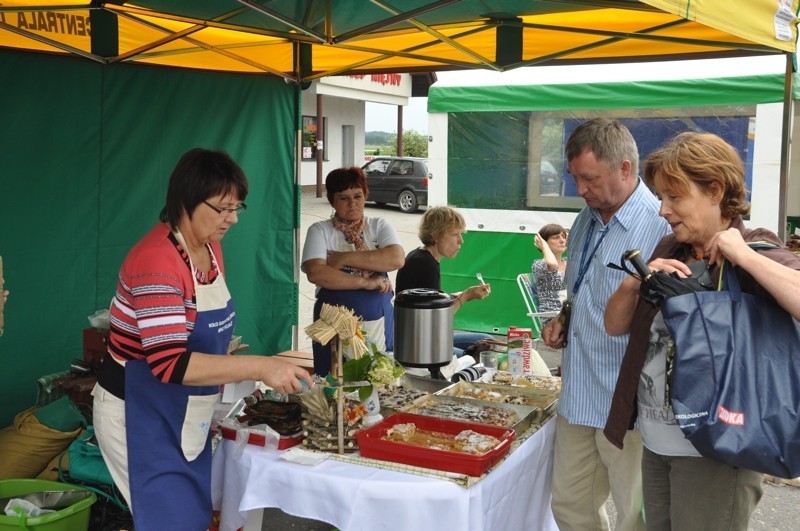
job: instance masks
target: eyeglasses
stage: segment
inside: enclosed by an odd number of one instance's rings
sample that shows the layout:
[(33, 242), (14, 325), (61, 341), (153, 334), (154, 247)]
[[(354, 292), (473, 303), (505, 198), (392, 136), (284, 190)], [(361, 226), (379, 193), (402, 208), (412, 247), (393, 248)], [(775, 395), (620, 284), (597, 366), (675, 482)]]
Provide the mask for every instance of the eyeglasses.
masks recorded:
[(241, 203), (235, 207), (229, 208), (223, 208), (217, 207), (211, 204), (204, 200), (203, 203), (205, 204), (213, 210), (218, 214), (224, 214), (226, 217), (234, 213), (238, 215), (247, 209), (247, 205), (245, 203)]

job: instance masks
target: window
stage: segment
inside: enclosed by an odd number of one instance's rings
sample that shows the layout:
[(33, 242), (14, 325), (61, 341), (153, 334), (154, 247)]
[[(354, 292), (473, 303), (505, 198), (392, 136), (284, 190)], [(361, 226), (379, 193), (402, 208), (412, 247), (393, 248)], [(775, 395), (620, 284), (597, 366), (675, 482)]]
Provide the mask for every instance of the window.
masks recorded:
[[(316, 116), (302, 116), (302, 160), (311, 160), (316, 159), (317, 153), (317, 145), (318, 135), (317, 120)], [(327, 129), (327, 118), (323, 118), (323, 138), (328, 140)], [(328, 148), (323, 150), (323, 156), (324, 160), (328, 160), (327, 152), (330, 147), (329, 143)]]
[(564, 146), (572, 130), (585, 120), (599, 116), (620, 119), (631, 131), (639, 149), (639, 175), (647, 155), (676, 134), (686, 131), (710, 132), (717, 134), (738, 149), (745, 164), (747, 189), (752, 190), (752, 158), (755, 121), (755, 106), (715, 106), (692, 108), (658, 108), (599, 111), (556, 111), (458, 112), (448, 114), (448, 204), (466, 208), (520, 210), (579, 210), (585, 203), (577, 194), (574, 181), (567, 171), (567, 162), (564, 156)]

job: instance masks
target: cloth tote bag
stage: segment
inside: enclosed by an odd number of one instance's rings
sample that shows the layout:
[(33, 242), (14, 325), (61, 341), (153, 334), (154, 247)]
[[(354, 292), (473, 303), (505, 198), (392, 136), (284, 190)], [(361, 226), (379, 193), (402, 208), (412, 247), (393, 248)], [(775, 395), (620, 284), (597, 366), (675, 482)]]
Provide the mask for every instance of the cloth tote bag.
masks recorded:
[(723, 274), (725, 291), (700, 291), (667, 299), (662, 308), (663, 317), (676, 345), (671, 389), (673, 411), (682, 430), (701, 455), (732, 465), (784, 478), (800, 477), (800, 324), (774, 302), (741, 291), (733, 266), (725, 263)]

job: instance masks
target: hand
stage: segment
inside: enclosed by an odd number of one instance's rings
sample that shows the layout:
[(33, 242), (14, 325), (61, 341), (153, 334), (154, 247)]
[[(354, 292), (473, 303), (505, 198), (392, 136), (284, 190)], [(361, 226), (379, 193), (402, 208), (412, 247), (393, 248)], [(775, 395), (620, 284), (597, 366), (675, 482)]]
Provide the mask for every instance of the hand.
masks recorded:
[(469, 288), (463, 292), (463, 299), (466, 301), (478, 299), (483, 299), (491, 293), (491, 289), (489, 284), (483, 284), (481, 285), (476, 285)]
[(658, 258), (650, 262), (648, 265), (651, 271), (661, 271), (668, 274), (675, 272), (682, 278), (690, 277), (692, 273), (688, 265), (678, 260), (662, 258)]
[(747, 254), (755, 251), (746, 244), (739, 229), (730, 228), (714, 235), (706, 245), (706, 250), (708, 251), (710, 263), (721, 263), (723, 259), (729, 260), (734, 266), (739, 265), (742, 258)]
[(536, 248), (542, 251), (545, 243), (541, 237), (537, 232), (534, 237), (534, 243), (536, 247)]
[(563, 347), (563, 324), (557, 319), (553, 319), (546, 324), (542, 330), (541, 338), (547, 346), (554, 349)]
[(346, 259), (349, 252), (343, 252), (328, 250), (327, 253), (327, 259), (326, 264), (331, 267), (335, 269), (340, 270), (347, 266)]
[[(258, 379), (279, 393), (288, 394), (303, 391), (303, 385), (300, 381), (304, 381), (309, 389), (314, 386), (313, 380), (306, 370), (292, 363), (276, 357), (259, 357), (262, 362)], [(281, 354), (293, 354), (292, 350)]]
[(366, 279), (368, 284), (367, 290), (378, 290), (382, 293), (389, 293), (393, 291), (393, 286), (391, 282), (387, 277), (379, 276), (374, 276)]
[(2, 295), (3, 297), (3, 299), (4, 305), (7, 301), (7, 299), (10, 292), (7, 290), (5, 291), (3, 291)]

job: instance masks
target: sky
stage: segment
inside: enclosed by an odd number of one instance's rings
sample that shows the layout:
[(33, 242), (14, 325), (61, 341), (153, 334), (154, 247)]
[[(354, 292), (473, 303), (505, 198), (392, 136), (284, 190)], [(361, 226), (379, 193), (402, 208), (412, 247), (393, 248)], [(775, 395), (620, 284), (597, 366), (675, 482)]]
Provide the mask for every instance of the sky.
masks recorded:
[[(655, 80), (690, 78), (704, 78), (724, 76), (736, 76), (783, 72), (785, 60), (781, 54), (774, 56), (748, 57), (733, 59), (678, 61), (663, 63), (653, 62), (649, 63), (571, 66), (559, 66), (522, 68), (500, 73), (481, 70), (437, 73), (437, 86), (457, 86), (509, 84), (568, 83), (611, 81)], [(367, 102), (365, 131), (384, 131), (393, 133), (397, 132), (397, 106)], [(412, 130), (428, 135), (427, 98), (410, 98), (410, 104), (404, 108), (403, 121), (405, 130)]]
[[(393, 133), (397, 133), (397, 106), (370, 102), (366, 102), (365, 131), (383, 131)], [(410, 104), (404, 108), (403, 115), (403, 126), (404, 130), (414, 130), (422, 134), (428, 134), (427, 98), (415, 97), (417, 98), (410, 98)]]

